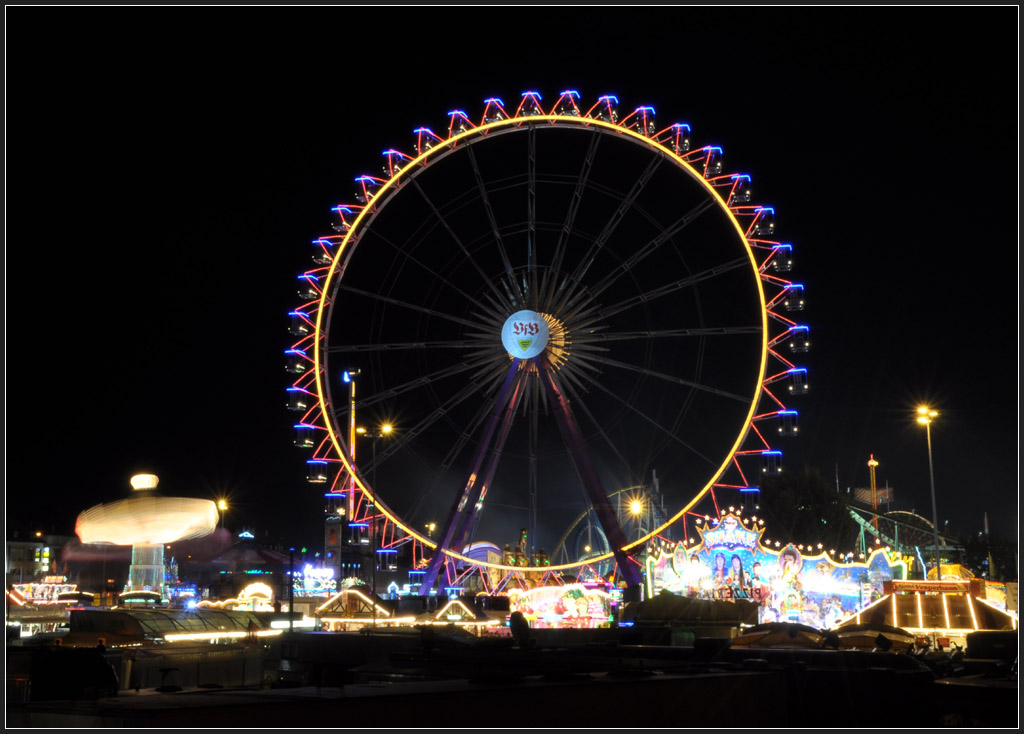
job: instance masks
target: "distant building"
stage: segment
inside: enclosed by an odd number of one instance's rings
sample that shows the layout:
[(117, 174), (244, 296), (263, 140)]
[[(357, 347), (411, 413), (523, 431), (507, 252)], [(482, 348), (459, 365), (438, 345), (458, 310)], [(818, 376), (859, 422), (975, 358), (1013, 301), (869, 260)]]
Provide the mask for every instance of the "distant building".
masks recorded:
[(66, 543), (71, 540), (70, 536), (36, 534), (34, 538), (20, 539), (18, 531), (12, 531), (12, 538), (6, 539), (5, 560), (5, 573), (7, 586), (13, 583), (23, 583), (40, 580), (47, 576), (62, 574), (61, 559), (61, 550)]

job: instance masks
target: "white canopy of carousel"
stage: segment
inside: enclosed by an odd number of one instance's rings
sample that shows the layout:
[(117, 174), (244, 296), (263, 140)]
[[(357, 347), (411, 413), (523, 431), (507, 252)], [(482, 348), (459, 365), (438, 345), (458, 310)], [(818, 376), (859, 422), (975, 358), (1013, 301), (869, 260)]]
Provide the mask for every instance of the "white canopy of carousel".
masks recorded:
[[(152, 492), (156, 485), (156, 477), (151, 475), (139, 475), (133, 478), (133, 496), (123, 500), (97, 505), (79, 514), (76, 524), (76, 533), (83, 544), (146, 545), (161, 544), (205, 536), (213, 532), (218, 524), (219, 515), (215, 502), (203, 499), (158, 496)], [(149, 481), (135, 481), (144, 476)]]

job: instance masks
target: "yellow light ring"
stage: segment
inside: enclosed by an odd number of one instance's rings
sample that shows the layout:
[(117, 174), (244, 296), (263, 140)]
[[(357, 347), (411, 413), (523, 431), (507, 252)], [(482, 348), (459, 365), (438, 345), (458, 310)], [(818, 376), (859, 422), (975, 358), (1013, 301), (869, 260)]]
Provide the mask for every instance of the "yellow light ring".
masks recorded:
[[(315, 325), (314, 360), (319, 408), (335, 452), (359, 489), (369, 497), (379, 511), (396, 526), (427, 547), (437, 550), (437, 543), (404, 524), (387, 506), (376, 498), (352, 467), (335, 431), (328, 407), (329, 385), (324, 382), (324, 371), (321, 367), (325, 310), (328, 324), (335, 304), (328, 298), (335, 276), (345, 271), (354, 249), (349, 247), (397, 192), (406, 179), (411, 181), (433, 159), (439, 160), (453, 153), (464, 143), (487, 136), (506, 134), (545, 123), (568, 128), (596, 128), (625, 137), (669, 158), (681, 170), (700, 183), (725, 213), (743, 244), (755, 276), (761, 317), (761, 357), (752, 401), (741, 430), (725, 459), (708, 482), (687, 504), (665, 523), (645, 536), (623, 547), (628, 550), (644, 543), (677, 521), (706, 495), (725, 472), (748, 434), (762, 392), (768, 356), (768, 314), (760, 269), (751, 244), (733, 212), (716, 188), (688, 162), (658, 141), (619, 125), (592, 118), (555, 115), (537, 115), (527, 117), (506, 119), (480, 125), (457, 134), (412, 159), (378, 188), (356, 215), (339, 246), (322, 287)], [(507, 566), (469, 558), (453, 550), (441, 548), (448, 556), (476, 566), (505, 570), (522, 570), (523, 566)], [(581, 563), (573, 563), (532, 568), (554, 571), (578, 568)], [(613, 558), (614, 552), (588, 559), (586, 563), (596, 563)]]

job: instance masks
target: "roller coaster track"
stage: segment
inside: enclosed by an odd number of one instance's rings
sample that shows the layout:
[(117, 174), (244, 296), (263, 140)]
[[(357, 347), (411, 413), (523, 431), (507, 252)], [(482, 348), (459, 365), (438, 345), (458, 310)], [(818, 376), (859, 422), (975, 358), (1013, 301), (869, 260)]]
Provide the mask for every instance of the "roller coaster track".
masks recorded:
[[(850, 508), (849, 513), (863, 530), (899, 552), (914, 552), (915, 546), (898, 542), (896, 538), (891, 537), (872, 525), (871, 517), (886, 520), (898, 528), (902, 525), (918, 532), (932, 533), (934, 527), (932, 523), (925, 518), (917, 514), (903, 511), (895, 511), (884, 515), (875, 513), (867, 509), (859, 509)], [(921, 523), (921, 527), (905, 522), (901, 522), (892, 516), (897, 514), (911, 516)], [(959, 548), (960, 544), (945, 537), (940, 532), (939, 537), (942, 547), (953, 548)]]

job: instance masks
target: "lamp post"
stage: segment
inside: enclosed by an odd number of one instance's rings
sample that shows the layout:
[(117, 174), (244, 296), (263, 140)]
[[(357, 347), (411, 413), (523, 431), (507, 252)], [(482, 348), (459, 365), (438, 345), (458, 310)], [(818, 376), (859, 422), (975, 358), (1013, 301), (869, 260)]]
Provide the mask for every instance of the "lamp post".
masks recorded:
[[(343, 371), (343, 382), (349, 385), (349, 399), (350, 403), (349, 414), (349, 448), (353, 465), (356, 458), (356, 436), (357, 432), (355, 415), (356, 379), (361, 373), (361, 369)], [(349, 478), (349, 484), (347, 493), (348, 517), (353, 520), (355, 507), (354, 500), (356, 483), (354, 476)], [(340, 565), (339, 567), (339, 579), (340, 577)]]
[(222, 528), (226, 530), (225, 517), (226, 512), (228, 509), (228, 505), (225, 499), (219, 499), (217, 502), (217, 507), (219, 514), (220, 523)]
[(938, 416), (938, 412), (931, 409), (927, 406), (922, 406), (917, 409), (917, 421), (925, 426), (926, 430), (929, 464), (931, 494), (933, 513), (933, 521), (934, 563), (937, 581), (941, 581), (941, 559), (939, 545), (937, 510), (931, 440), (930, 435), (930, 425), (934, 418)]
[(289, 571), (288, 586), (289, 600), (289, 633), (293, 633), (294, 629), (294, 618), (293, 614), (294, 606), (294, 547), (290, 547), (289, 552)]
[[(371, 602), (373, 619), (372, 626), (376, 628), (376, 570), (378, 559), (376, 543), (376, 511), (375, 502), (370, 505), (374, 511), (370, 514), (371, 532), (371, 550), (372, 554), (371, 571)], [(358, 433), (372, 439), (372, 468), (371, 472), (373, 488), (376, 493), (377, 488), (376, 481), (376, 448), (378, 439), (388, 436), (394, 428), (389, 424), (385, 423), (372, 433), (368, 433), (364, 428), (356, 429)]]

